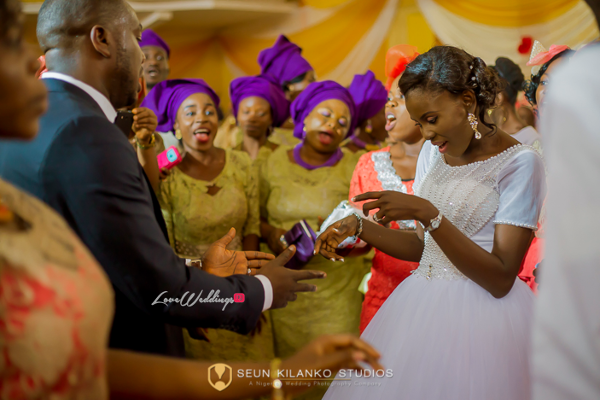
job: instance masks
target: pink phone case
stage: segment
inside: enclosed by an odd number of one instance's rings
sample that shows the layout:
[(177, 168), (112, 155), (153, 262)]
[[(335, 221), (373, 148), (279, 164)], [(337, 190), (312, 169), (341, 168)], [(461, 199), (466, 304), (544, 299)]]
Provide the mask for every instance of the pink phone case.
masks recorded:
[(163, 152), (158, 155), (157, 158), (159, 169), (171, 169), (182, 161), (182, 158), (179, 153), (175, 146), (171, 146)]

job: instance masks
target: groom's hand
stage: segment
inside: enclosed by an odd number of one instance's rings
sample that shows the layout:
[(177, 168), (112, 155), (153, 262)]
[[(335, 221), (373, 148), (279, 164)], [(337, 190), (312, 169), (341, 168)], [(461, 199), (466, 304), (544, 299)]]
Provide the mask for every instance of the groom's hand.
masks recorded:
[(235, 274), (248, 274), (249, 269), (251, 275), (255, 275), (258, 269), (267, 264), (270, 260), (274, 260), (275, 256), (270, 254), (256, 251), (238, 251), (228, 250), (227, 247), (235, 237), (236, 231), (232, 227), (229, 232), (223, 237), (212, 244), (202, 258), (202, 269), (214, 275), (225, 277)]
[(313, 292), (318, 289), (315, 285), (304, 283), (298, 283), (302, 280), (317, 279), (325, 278), (326, 274), (322, 271), (302, 270), (297, 271), (286, 268), (285, 265), (292, 257), (297, 249), (293, 246), (292, 245), (274, 260), (267, 263), (258, 273), (265, 276), (270, 280), (273, 290), (273, 301), (271, 309), (282, 308), (286, 306), (288, 302), (297, 300), (297, 292)]

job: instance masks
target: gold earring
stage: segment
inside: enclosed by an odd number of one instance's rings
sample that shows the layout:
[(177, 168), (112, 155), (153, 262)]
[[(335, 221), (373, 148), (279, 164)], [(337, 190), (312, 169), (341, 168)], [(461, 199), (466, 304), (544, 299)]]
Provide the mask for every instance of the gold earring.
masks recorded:
[(303, 132), (307, 133), (306, 132), (306, 126), (303, 127)]
[(474, 132), (476, 140), (477, 139), (481, 139), (482, 135), (481, 134), (477, 129), (478, 123), (478, 121), (474, 114), (470, 113), (468, 113), (468, 120), (471, 127)]
[(175, 132), (175, 137), (179, 140), (183, 139), (182, 138), (182, 133), (180, 129), (176, 129)]
[(490, 116), (491, 118), (493, 111), (493, 109), (489, 109), (487, 110), (488, 116)]
[(372, 125), (370, 120), (369, 120), (365, 128), (365, 132), (368, 134), (372, 133), (373, 130)]

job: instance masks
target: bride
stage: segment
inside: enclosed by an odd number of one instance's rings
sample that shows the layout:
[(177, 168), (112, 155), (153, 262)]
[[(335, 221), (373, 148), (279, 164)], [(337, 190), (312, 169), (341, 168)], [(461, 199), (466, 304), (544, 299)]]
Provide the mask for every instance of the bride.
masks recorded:
[[(545, 172), (542, 160), (534, 149), (524, 145), (485, 120), (487, 110), (493, 107), (496, 96), (503, 88), (498, 76), (481, 60), (457, 48), (444, 46), (434, 48), (409, 64), (399, 83), (401, 91), (405, 96), (407, 109), (426, 140), (418, 160), (414, 196), (389, 191), (366, 193), (356, 197), (355, 201), (372, 200), (364, 205), (364, 216), (374, 209), (373, 223), (356, 213), (329, 226), (318, 238), (315, 251), (330, 259), (342, 259), (335, 251), (339, 244), (351, 237), (363, 240), (393, 257), (421, 263), (411, 276), (398, 286), (365, 329), (362, 338), (378, 347), (383, 355), (381, 362), (394, 376), (354, 378), (351, 386), (331, 386), (324, 399), (380, 399), (525, 400), (529, 398), (528, 358), (530, 323), (534, 296), (525, 283), (516, 278), (535, 229), (545, 192)], [(414, 219), (420, 222), (416, 233), (384, 228), (391, 221)]]

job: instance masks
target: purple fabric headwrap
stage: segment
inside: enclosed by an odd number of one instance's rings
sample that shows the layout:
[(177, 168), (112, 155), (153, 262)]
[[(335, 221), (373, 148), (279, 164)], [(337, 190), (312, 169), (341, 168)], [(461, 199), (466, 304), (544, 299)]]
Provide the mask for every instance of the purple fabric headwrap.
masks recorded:
[(156, 33), (152, 29), (147, 29), (142, 32), (141, 42), (139, 43), (140, 47), (150, 46), (154, 46), (159, 47), (165, 50), (169, 59), (170, 57), (170, 48), (166, 42)]
[(258, 58), (258, 62), (261, 67), (261, 74), (271, 74), (276, 78), (280, 86), (283, 86), (285, 82), (289, 82), (298, 77), (313, 69), (306, 59), (301, 56), (302, 49), (292, 42), (284, 35), (280, 35), (273, 47), (265, 49), (261, 51)]
[(353, 133), (356, 126), (356, 108), (350, 92), (345, 88), (339, 84), (333, 81), (321, 81), (311, 83), (293, 102), (291, 106), (291, 113), (294, 120), (294, 136), (300, 139), (304, 139), (304, 120), (317, 105), (325, 100), (336, 99), (343, 101), (349, 108), (351, 118), (350, 127), (348, 131), (348, 135)]
[(177, 113), (182, 103), (190, 96), (197, 93), (204, 93), (210, 96), (214, 103), (215, 107), (219, 106), (220, 100), (216, 93), (201, 79), (175, 79), (163, 81), (159, 83), (151, 90), (142, 102), (141, 107), (145, 107), (150, 109), (157, 115), (158, 121), (157, 131), (162, 132), (171, 132), (176, 121)]
[(254, 96), (263, 98), (270, 104), (273, 123), (274, 127), (279, 127), (286, 121), (289, 116), (289, 101), (286, 99), (285, 94), (279, 85), (272, 78), (265, 76), (254, 76), (252, 77), (244, 77), (238, 78), (232, 81), (230, 87), (230, 96), (232, 103), (234, 115), (237, 119), (239, 105), (243, 99)]
[(356, 122), (355, 126), (359, 126), (364, 122), (375, 115), (382, 110), (386, 103), (388, 94), (383, 84), (377, 79), (372, 71), (368, 71), (363, 75), (355, 75), (353, 80), (348, 89), (356, 105)]

